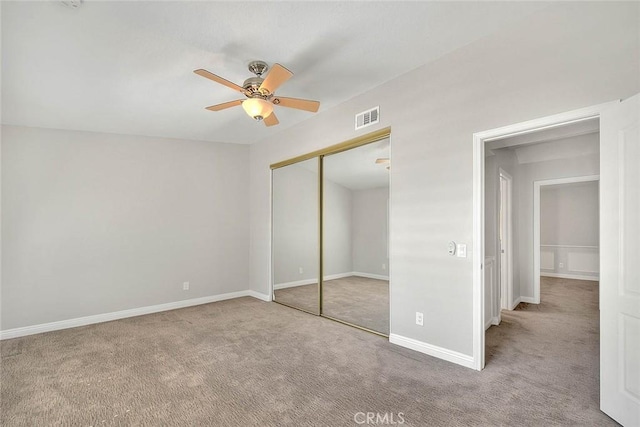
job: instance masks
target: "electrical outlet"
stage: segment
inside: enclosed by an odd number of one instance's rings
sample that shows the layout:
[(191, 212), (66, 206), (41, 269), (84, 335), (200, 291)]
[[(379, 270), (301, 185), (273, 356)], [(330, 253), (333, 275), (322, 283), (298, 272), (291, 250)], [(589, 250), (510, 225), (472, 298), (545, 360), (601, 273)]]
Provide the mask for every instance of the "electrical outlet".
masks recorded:
[(383, 263), (382, 266), (382, 270), (386, 270), (386, 264)]
[(559, 268), (563, 268), (564, 267), (564, 263), (559, 263)]
[(304, 272), (303, 267), (299, 267), (299, 274), (303, 274)]
[(423, 313), (419, 312), (416, 312), (416, 324), (420, 326), (423, 326)]
[(190, 286), (190, 283), (188, 282), (183, 282), (183, 290), (189, 290)]

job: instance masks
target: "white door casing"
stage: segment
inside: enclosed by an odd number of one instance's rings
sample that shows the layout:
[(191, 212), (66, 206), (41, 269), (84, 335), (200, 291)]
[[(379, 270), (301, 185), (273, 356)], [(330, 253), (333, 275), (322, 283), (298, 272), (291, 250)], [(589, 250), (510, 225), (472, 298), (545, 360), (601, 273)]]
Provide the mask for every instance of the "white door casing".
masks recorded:
[(600, 203), (601, 208), (600, 237), (601, 276), (600, 289), (600, 409), (621, 424), (628, 427), (640, 425), (640, 94), (635, 96), (602, 112), (600, 123), (601, 129), (600, 140)]
[[(530, 133), (545, 129), (550, 129), (568, 124), (600, 117), (601, 113), (615, 105), (619, 104), (618, 100), (570, 111), (480, 132), (474, 133), (473, 138), (473, 248), (472, 254), (473, 258), (473, 369), (482, 370), (485, 365), (485, 346), (484, 307), (485, 289), (483, 265), (485, 254), (484, 248), (485, 242), (484, 215), (484, 183), (485, 142), (492, 140)], [(605, 209), (601, 198), (600, 209)]]
[(499, 234), (500, 266), (500, 299), (498, 303), (501, 309), (513, 310), (513, 256), (512, 233), (512, 194), (513, 180), (511, 176), (503, 170), (501, 168), (499, 172), (500, 186)]

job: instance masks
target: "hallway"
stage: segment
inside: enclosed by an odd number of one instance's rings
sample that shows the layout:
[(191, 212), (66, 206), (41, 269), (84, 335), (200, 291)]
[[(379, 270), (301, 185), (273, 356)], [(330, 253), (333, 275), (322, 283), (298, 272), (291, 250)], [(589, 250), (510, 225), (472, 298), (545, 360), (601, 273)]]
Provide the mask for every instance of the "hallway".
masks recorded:
[[(532, 385), (531, 390), (537, 393), (553, 390), (556, 397), (563, 394), (566, 403), (554, 401), (548, 403), (560, 412), (567, 410), (579, 411), (583, 408), (599, 408), (599, 312), (598, 308), (599, 292), (598, 282), (541, 277), (541, 305), (520, 303), (514, 311), (502, 311), (502, 321), (500, 325), (489, 328), (486, 334), (486, 370), (491, 371), (493, 367), (511, 368), (514, 379), (524, 380)], [(532, 399), (544, 399), (544, 396), (534, 397), (525, 390), (518, 390), (517, 396), (511, 396), (526, 409), (526, 401)], [(579, 417), (579, 413), (574, 413), (569, 418)], [(558, 413), (560, 419), (568, 415)]]

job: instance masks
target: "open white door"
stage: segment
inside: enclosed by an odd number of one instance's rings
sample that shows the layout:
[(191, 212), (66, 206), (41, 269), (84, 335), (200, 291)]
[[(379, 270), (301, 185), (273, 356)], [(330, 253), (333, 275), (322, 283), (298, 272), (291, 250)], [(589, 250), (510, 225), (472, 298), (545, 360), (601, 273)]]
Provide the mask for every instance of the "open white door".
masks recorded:
[(601, 266), (600, 299), (600, 374), (600, 400), (601, 410), (621, 424), (628, 427), (640, 425), (640, 94), (602, 112), (600, 124), (601, 128), (600, 168), (601, 220), (600, 234)]

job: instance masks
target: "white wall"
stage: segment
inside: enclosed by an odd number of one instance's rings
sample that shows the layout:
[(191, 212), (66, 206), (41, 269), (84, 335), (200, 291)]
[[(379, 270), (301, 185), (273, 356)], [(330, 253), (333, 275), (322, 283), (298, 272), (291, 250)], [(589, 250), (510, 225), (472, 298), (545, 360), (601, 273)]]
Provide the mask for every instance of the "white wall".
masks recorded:
[[(2, 126), (2, 326), (3, 330), (248, 289), (249, 220), (248, 183), (248, 146), (96, 133)], [(190, 291), (182, 291), (183, 281), (190, 281)]]
[[(452, 240), (472, 246), (472, 134), (481, 131), (630, 96), (640, 91), (639, 3), (555, 3), (505, 30), (468, 45), (436, 61), (397, 78), (251, 146), (251, 288), (264, 293), (268, 289), (270, 256), (269, 207), (269, 164), (349, 139), (386, 126), (392, 126), (391, 210), (390, 215), (391, 333), (470, 356), (473, 348), (472, 290), (472, 253), (466, 259), (447, 255), (447, 243)], [(380, 105), (381, 123), (357, 132), (353, 130), (353, 114)], [(424, 313), (424, 327), (415, 325), (415, 311)]]
[(599, 272), (599, 204), (598, 181), (546, 186), (540, 187), (540, 232), (541, 254), (541, 274), (584, 276), (598, 277)]
[(353, 199), (352, 234), (353, 250), (353, 271), (355, 272), (388, 277), (388, 250), (387, 246), (388, 236), (387, 207), (388, 209), (389, 187), (352, 191)]

